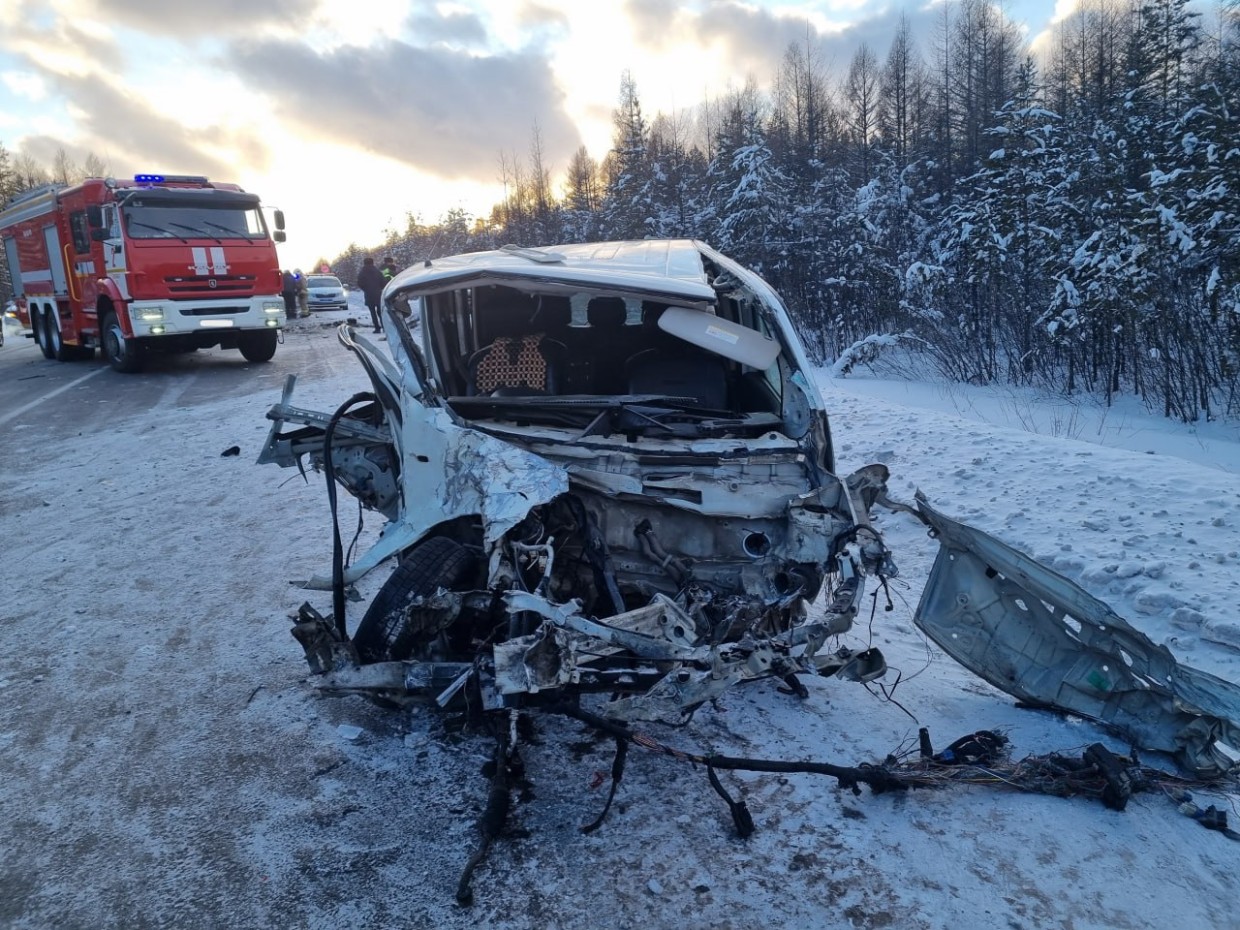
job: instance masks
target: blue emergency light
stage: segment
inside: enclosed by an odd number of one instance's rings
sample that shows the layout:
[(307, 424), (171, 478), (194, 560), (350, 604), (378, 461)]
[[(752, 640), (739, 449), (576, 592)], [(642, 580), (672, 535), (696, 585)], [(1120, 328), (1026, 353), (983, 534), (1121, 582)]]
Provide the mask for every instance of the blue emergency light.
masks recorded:
[(184, 183), (207, 183), (208, 179), (204, 176), (175, 175), (151, 174), (135, 174), (134, 179), (135, 183), (142, 184), (157, 184), (171, 182), (175, 183), (179, 182)]

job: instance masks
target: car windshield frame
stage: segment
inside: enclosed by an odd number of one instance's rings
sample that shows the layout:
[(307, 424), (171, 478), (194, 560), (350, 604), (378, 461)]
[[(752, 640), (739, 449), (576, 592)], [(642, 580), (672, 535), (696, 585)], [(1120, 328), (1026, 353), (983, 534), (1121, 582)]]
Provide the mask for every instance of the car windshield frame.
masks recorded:
[(326, 288), (324, 287), (337, 288), (343, 290), (343, 284), (338, 277), (331, 275), (307, 275), (307, 287), (311, 287)]

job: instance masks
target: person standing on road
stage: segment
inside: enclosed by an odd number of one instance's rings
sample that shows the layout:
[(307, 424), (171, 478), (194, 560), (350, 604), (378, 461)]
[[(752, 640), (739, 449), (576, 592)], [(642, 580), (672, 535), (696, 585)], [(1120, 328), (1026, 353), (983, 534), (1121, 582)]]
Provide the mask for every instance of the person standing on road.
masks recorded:
[(308, 318), (310, 314), (308, 303), (308, 284), (305, 276), (300, 269), (295, 269), (294, 274), (296, 285), (296, 296), (298, 308), (298, 316), (304, 318)]
[(283, 271), (282, 280), (282, 294), (285, 304), (286, 314), (289, 319), (295, 318), (297, 314), (297, 292), (296, 281), (291, 271), (287, 269)]
[(357, 278), (357, 286), (362, 290), (366, 306), (370, 312), (375, 333), (381, 332), (379, 311), (380, 301), (382, 292), (389, 278), (376, 266), (372, 257), (364, 258), (363, 266)]
[(397, 269), (393, 259), (390, 257), (384, 257), (380, 270), (383, 275), (385, 280), (385, 284), (393, 279), (397, 272)]

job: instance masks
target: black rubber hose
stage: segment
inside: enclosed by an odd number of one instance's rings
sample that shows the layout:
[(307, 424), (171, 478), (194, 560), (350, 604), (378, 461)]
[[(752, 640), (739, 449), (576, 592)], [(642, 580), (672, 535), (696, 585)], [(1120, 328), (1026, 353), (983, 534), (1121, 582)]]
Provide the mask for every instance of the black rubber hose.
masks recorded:
[(344, 551), (338, 523), (337, 496), (332, 450), (332, 441), (337, 424), (351, 407), (362, 402), (376, 402), (376, 396), (370, 392), (358, 392), (339, 406), (331, 418), (324, 432), (324, 468), (333, 528), (332, 582), (333, 602), (333, 614), (337, 630), (342, 640), (347, 641), (344, 584)]
[(479, 844), (467, 862), (460, 877), (455, 898), (460, 906), (469, 906), (474, 902), (471, 884), (473, 873), (486, 856), (492, 842), (502, 832), (511, 804), (511, 774), (507, 740), (501, 735), (498, 739), (493, 757), (493, 770), (486, 806), (478, 822)]
[(604, 821), (614, 800), (618, 786), (623, 776), (627, 756), (628, 740), (617, 735), (615, 739), (616, 751), (611, 772), (611, 784), (609, 793), (602, 811), (593, 822), (581, 828), (581, 832), (590, 833), (596, 830)]

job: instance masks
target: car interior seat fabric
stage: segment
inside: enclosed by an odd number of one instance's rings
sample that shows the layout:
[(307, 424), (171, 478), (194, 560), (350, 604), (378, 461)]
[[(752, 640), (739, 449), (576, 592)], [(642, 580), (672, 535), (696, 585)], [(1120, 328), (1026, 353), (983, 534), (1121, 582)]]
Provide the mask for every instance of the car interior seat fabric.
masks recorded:
[(639, 328), (626, 326), (626, 311), (623, 299), (612, 297), (595, 297), (590, 300), (588, 307), (590, 350), (594, 369), (592, 393), (608, 395), (624, 393), (626, 380), (624, 361), (641, 343), (641, 334)]
[(540, 295), (531, 323), (540, 331), (546, 333), (553, 343), (564, 347), (558, 366), (558, 393), (568, 395), (589, 394), (593, 388), (595, 368), (593, 354), (587, 346), (589, 339), (587, 335), (571, 327), (571, 307), (569, 297), (565, 295)]
[(558, 371), (562, 356), (562, 345), (539, 334), (532, 334), (520, 337), (501, 337), (474, 353), (469, 362), (470, 378), (470, 394), (487, 395), (499, 392), (555, 393), (558, 387)]
[(657, 394), (680, 397), (693, 397), (702, 407), (718, 410), (727, 410), (727, 377), (724, 362), (720, 357), (704, 353), (656, 349), (643, 350), (628, 359), (625, 366), (628, 380), (628, 392), (632, 394)]

